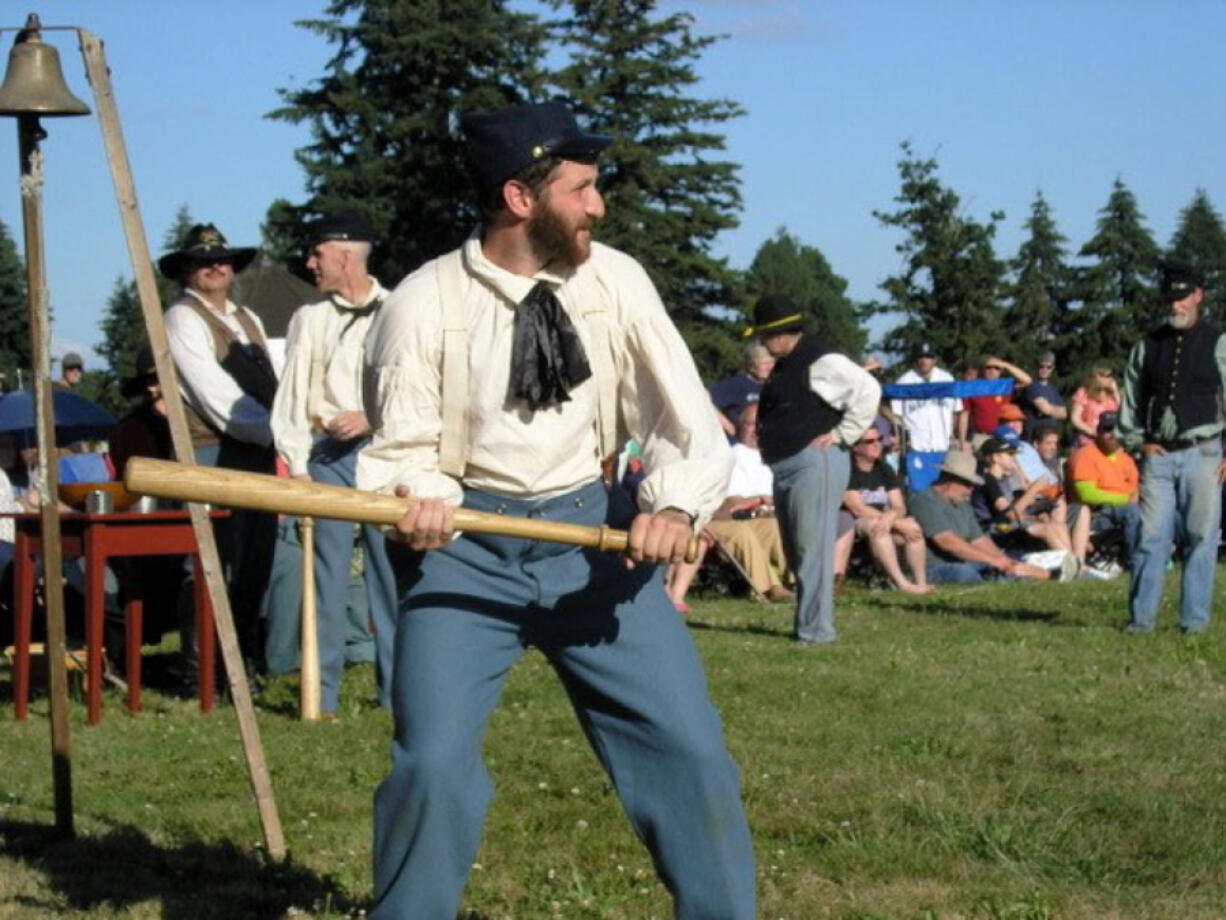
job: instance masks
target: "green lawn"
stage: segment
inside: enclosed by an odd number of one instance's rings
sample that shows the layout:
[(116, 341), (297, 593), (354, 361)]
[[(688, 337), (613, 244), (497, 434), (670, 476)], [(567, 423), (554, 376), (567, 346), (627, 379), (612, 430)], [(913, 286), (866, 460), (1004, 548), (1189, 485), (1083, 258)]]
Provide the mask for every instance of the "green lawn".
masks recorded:
[[(765, 918), (1219, 918), (1226, 914), (1226, 629), (1217, 621), (1205, 637), (1185, 639), (1173, 629), (1176, 583), (1169, 584), (1159, 634), (1141, 639), (1122, 635), (1126, 581), (949, 589), (923, 600), (853, 588), (838, 606), (840, 641), (832, 647), (800, 647), (787, 640), (790, 611), (743, 601), (697, 599), (690, 619), (742, 778), (758, 861), (760, 915)], [(77, 841), (53, 842), (47, 704), (37, 699), (27, 724), (13, 723), (6, 680), (0, 722), (0, 917), (262, 918), (354, 915), (369, 904), (370, 797), (386, 766), (390, 718), (373, 707), (373, 671), (363, 666), (349, 671), (341, 723), (309, 725), (294, 721), (295, 681), (275, 683), (259, 702), (261, 729), (292, 859), (278, 866), (266, 860), (230, 709), (202, 718), (191, 701), (148, 693), (144, 714), (127, 718), (117, 694), (108, 695), (103, 725), (88, 730), (80, 703), (72, 705)], [(487, 738), (487, 759), (498, 792), (463, 903), (473, 918), (668, 918), (671, 905), (570, 714), (563, 692), (538, 654), (516, 668)]]

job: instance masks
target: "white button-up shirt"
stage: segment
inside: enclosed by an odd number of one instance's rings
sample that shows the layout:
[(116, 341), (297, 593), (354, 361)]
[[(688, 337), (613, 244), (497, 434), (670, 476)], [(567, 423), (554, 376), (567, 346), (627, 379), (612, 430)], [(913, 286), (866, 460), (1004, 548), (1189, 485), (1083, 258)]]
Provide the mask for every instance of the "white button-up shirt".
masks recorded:
[[(729, 449), (689, 352), (643, 268), (628, 255), (595, 243), (589, 259), (577, 268), (559, 274), (545, 269), (528, 278), (502, 269), (484, 256), (478, 233), (464, 244), (466, 271), (463, 286), (469, 333), (468, 461), (462, 484), (516, 498), (546, 498), (569, 492), (597, 479), (602, 469), (596, 425), (597, 393), (594, 376), (571, 390), (568, 403), (534, 412), (507, 394), (516, 306), (541, 279), (550, 283), (590, 354), (592, 339), (581, 311), (583, 298), (601, 297), (605, 302), (612, 362), (617, 379), (619, 436), (638, 439), (647, 475), (639, 488), (639, 506), (646, 512), (675, 506), (704, 523), (723, 498), (730, 467)], [(443, 316), (436, 265), (431, 261), (409, 276), (393, 291), (373, 323), (366, 342), (367, 415), (381, 423), (357, 462), (358, 487), (386, 491), (405, 483), (415, 496), (440, 497), (458, 505), (462, 497), (461, 484), (438, 469), (438, 449), (441, 426), (441, 369)]]
[[(287, 332), (285, 365), (272, 409), (271, 424), (277, 449), (292, 475), (305, 474), (313, 442), (313, 429), (323, 429), (342, 411), (362, 411), (363, 342), (375, 315), (355, 316), (353, 311), (386, 297), (389, 293), (372, 277), (370, 290), (360, 303), (351, 303), (338, 294), (332, 294), (328, 299), (301, 307), (293, 315)], [(316, 364), (322, 379), (315, 385), (312, 370)]]
[[(182, 396), (208, 422), (218, 430), (240, 441), (266, 446), (272, 443), (269, 411), (257, 400), (245, 393), (231, 375), (224, 370), (217, 361), (213, 334), (207, 323), (187, 304), (179, 302), (170, 307), (165, 314), (165, 326)], [(227, 299), (224, 312), (218, 312), (196, 292), (188, 287), (184, 294), (199, 301), (225, 324), (243, 344), (251, 344), (236, 315), (241, 308), (251, 317), (263, 336), (263, 323), (254, 312), (238, 306)]]

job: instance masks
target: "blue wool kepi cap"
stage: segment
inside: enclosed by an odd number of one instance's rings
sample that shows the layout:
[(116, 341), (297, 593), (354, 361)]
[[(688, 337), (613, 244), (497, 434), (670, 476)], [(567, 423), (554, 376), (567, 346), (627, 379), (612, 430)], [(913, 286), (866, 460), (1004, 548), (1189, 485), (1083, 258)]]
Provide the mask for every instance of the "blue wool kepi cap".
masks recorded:
[(1016, 449), (1021, 444), (1021, 440), (1018, 434), (1006, 424), (1001, 424), (992, 433), (993, 436), (1003, 442), (1008, 446)]
[(374, 242), (374, 230), (369, 220), (360, 212), (353, 210), (347, 210), (321, 218), (308, 226), (308, 246), (330, 241)]
[(611, 137), (584, 133), (567, 107), (560, 101), (511, 107), (491, 112), (473, 112), (460, 117), (460, 125), (465, 137), (468, 162), (475, 182), (483, 191), (495, 188), (536, 161), (552, 156), (582, 162), (593, 162), (612, 141)]

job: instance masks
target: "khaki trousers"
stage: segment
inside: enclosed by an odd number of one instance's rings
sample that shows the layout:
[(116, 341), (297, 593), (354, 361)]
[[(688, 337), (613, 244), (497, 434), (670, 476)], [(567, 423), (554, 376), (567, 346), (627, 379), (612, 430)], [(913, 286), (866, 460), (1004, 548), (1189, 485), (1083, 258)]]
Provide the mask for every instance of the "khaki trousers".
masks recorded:
[(733, 556), (746, 571), (756, 591), (764, 594), (771, 588), (781, 584), (780, 577), (787, 577), (787, 564), (777, 519), (772, 516), (742, 520), (721, 520), (708, 522), (707, 528)]

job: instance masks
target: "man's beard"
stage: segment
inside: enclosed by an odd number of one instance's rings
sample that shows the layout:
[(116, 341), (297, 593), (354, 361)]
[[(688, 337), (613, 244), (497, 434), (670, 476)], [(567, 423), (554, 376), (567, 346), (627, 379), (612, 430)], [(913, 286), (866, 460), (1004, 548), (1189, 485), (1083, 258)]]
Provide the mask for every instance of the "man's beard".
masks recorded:
[(1190, 328), (1194, 321), (1193, 317), (1189, 314), (1181, 314), (1171, 313), (1168, 317), (1168, 323), (1173, 329), (1182, 331)]
[(547, 201), (542, 200), (537, 213), (527, 222), (527, 234), (536, 255), (546, 265), (554, 263), (573, 268), (585, 262), (590, 255), (590, 242), (581, 241), (579, 231), (590, 228), (591, 220), (570, 227), (563, 218), (549, 206)]

